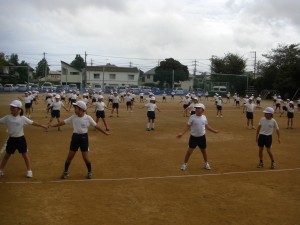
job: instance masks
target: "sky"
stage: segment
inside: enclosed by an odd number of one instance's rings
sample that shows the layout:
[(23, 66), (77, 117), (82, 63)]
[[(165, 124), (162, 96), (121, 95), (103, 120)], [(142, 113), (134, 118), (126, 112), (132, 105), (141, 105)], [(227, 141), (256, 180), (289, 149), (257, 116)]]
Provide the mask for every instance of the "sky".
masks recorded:
[(77, 53), (86, 59), (88, 65), (103, 65), (108, 63), (123, 67), (137, 67), (145, 72), (158, 65), (160, 61), (170, 58), (177, 60), (182, 64), (187, 66), (192, 74), (195, 68), (197, 74), (210, 71), (210, 57), (223, 57), (229, 53), (237, 54), (247, 60), (247, 70), (253, 71), (255, 61), (264, 60), (263, 54), (267, 54), (282, 44), (287, 45), (300, 43), (300, 1), (296, 0), (146, 0), (25, 0), (0, 0), (0, 51), (7, 55), (18, 54), (19, 62), (25, 61), (35, 68), (40, 60), (45, 56), (51, 70), (60, 70), (60, 62), (72, 63)]

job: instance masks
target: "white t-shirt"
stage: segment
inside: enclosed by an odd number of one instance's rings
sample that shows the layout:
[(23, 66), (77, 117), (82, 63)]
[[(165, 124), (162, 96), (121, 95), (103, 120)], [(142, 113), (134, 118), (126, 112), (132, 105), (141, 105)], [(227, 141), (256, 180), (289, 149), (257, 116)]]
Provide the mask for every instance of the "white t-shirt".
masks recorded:
[(261, 126), (259, 134), (268, 135), (272, 135), (274, 129), (279, 130), (278, 124), (277, 124), (276, 120), (272, 118), (272, 119), (269, 120), (264, 117), (263, 116), (260, 120), (259, 125)]
[(33, 121), (24, 116), (18, 116), (8, 115), (0, 119), (0, 124), (4, 124), (6, 125), (8, 129), (8, 133), (10, 137), (19, 137), (24, 136), (23, 126), (28, 124), (32, 124), (33, 122)]
[(155, 110), (157, 107), (157, 105), (150, 102), (150, 103), (145, 104), (145, 108), (146, 107), (148, 111), (155, 111)]
[(104, 111), (104, 110), (106, 106), (107, 105), (103, 102), (95, 102), (94, 104), (96, 107), (96, 111)]
[(62, 106), (64, 106), (63, 102), (59, 101), (58, 102), (56, 101), (52, 102), (50, 105), (50, 107), (53, 107), (52, 110), (60, 110)]
[(82, 134), (87, 133), (89, 125), (95, 126), (97, 125), (96, 123), (91, 116), (85, 114), (83, 117), (79, 117), (76, 115), (74, 115), (64, 120), (64, 123), (67, 124), (72, 124), (73, 126), (73, 133)]
[(207, 119), (205, 115), (199, 116), (198, 116), (195, 114), (191, 116), (190, 117), (188, 121), (188, 125), (191, 126), (190, 130), (191, 128), (190, 134), (195, 137), (199, 137), (205, 135), (206, 131), (206, 129), (205, 127), (208, 123)]
[(254, 109), (258, 106), (252, 103), (250, 104), (251, 103), (247, 103), (245, 104), (246, 110), (246, 112), (254, 112)]

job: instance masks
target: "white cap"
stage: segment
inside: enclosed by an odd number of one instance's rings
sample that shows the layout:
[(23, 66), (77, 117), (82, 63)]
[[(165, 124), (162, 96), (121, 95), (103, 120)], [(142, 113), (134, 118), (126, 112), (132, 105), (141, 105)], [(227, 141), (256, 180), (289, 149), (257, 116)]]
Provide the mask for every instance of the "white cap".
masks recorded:
[(18, 108), (22, 108), (22, 102), (18, 100), (13, 100), (10, 104), (10, 106), (17, 107)]
[(203, 108), (201, 109), (205, 110), (205, 108), (204, 104), (200, 103), (197, 104), (196, 105), (195, 103), (194, 108)]
[(56, 97), (55, 98), (59, 99), (60, 97), (60, 95), (58, 94), (54, 96)]
[(101, 99), (105, 98), (101, 95), (97, 98)]
[(198, 98), (197, 97), (193, 97), (192, 100), (198, 100)]
[(290, 101), (289, 104), (294, 104), (294, 102), (292, 101)]
[(265, 113), (274, 114), (274, 109), (272, 107), (268, 107), (266, 108), (265, 108), (263, 112)]
[(86, 103), (80, 100), (81, 101), (76, 101), (78, 102), (72, 104), (75, 106), (77, 106), (85, 111), (87, 108)]
[(155, 97), (151, 97), (150, 100), (154, 101), (153, 100), (155, 101)]

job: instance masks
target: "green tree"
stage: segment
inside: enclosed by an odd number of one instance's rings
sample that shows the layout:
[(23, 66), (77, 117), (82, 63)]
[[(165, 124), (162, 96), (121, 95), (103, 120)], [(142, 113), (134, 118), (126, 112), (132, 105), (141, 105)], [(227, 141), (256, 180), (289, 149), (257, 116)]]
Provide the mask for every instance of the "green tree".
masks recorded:
[(293, 44), (289, 45), (278, 45), (277, 49), (272, 49), (269, 54), (263, 55), (268, 61), (261, 65), (261, 73), (262, 77), (256, 81), (256, 84), (260, 85), (261, 88), (268, 89), (274, 89), (279, 91), (283, 95), (289, 96), (291, 97), (300, 86), (300, 53), (299, 44)]
[(172, 59), (174, 58), (167, 58), (169, 59), (165, 59), (165, 61), (161, 61), (159, 66), (155, 69), (154, 81), (159, 81), (161, 85), (161, 83), (165, 83), (169, 85), (170, 88), (172, 86), (173, 74), (173, 70), (174, 72), (174, 82), (176, 82), (188, 80), (189, 76), (188, 66), (182, 65), (179, 61)]
[(81, 70), (85, 68), (86, 66), (84, 59), (78, 54), (76, 54), (76, 56), (74, 60), (72, 61), (70, 65), (79, 70)]
[(39, 78), (44, 77), (48, 74), (50, 70), (48, 66), (47, 60), (44, 58), (41, 60), (40, 60), (36, 68), (36, 73), (35, 78)]
[(246, 64), (246, 60), (236, 54), (228, 53), (223, 58), (217, 57), (213, 57), (210, 59), (211, 63), (211, 69), (212, 73), (223, 74), (235, 74), (240, 75), (245, 73)]

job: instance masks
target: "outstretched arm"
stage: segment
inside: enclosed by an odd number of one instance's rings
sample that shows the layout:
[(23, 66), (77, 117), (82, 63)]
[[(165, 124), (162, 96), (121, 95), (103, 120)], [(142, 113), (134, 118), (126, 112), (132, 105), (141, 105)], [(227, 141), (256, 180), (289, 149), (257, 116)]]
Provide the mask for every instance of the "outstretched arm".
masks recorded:
[(187, 131), (189, 131), (191, 126), (189, 125), (187, 125), (186, 129), (182, 132), (178, 134), (177, 133), (177, 138), (181, 138)]
[(49, 128), (47, 127), (49, 126), (38, 124), (40, 123), (34, 122), (31, 124), (34, 126), (41, 127), (45, 129)]
[(210, 126), (211, 125), (206, 124), (206, 129), (214, 133), (220, 133), (218, 132), (220, 131), (216, 130)]

